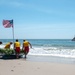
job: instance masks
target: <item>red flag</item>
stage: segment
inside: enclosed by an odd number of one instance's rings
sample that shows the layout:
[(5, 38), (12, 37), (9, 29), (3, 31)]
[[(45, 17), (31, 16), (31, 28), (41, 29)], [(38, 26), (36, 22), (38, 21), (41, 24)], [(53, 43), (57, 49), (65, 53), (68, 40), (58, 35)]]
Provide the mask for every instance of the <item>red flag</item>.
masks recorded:
[(13, 20), (3, 20), (3, 25), (6, 29), (7, 28), (13, 27)]

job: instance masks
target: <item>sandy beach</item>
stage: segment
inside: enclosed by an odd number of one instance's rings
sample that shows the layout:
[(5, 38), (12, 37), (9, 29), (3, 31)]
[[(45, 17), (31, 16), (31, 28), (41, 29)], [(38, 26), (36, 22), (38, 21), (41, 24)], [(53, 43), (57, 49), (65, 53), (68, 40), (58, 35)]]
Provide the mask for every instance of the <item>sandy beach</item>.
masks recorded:
[(75, 64), (70, 64), (62, 63), (52, 62), (54, 63), (50, 62), (41, 61), (43, 62), (37, 61), (34, 60), (34, 61), (27, 60), (23, 58), (20, 59), (14, 59), (6, 60), (0, 59), (0, 75), (75, 75)]

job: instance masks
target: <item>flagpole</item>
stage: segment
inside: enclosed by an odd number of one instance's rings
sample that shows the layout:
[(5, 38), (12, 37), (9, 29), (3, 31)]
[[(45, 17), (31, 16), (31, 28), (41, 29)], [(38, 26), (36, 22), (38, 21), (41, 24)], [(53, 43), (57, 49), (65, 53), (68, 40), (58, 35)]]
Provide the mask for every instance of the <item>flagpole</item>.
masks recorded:
[(5, 28), (9, 28), (12, 27), (12, 31), (13, 39), (13, 50), (14, 48), (14, 28), (13, 19), (11, 20), (3, 20), (3, 25)]
[[(14, 22), (12, 28), (12, 29), (13, 41), (13, 50), (14, 48)], [(13, 20), (12, 19), (12, 21), (13, 21)]]

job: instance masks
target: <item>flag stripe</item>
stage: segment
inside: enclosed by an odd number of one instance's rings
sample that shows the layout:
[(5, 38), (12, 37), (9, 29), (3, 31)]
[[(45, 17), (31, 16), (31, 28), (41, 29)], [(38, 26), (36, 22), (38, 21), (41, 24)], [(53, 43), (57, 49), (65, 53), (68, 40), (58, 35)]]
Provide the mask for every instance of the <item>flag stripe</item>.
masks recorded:
[(13, 27), (13, 20), (3, 20), (3, 25), (6, 29), (7, 28)]

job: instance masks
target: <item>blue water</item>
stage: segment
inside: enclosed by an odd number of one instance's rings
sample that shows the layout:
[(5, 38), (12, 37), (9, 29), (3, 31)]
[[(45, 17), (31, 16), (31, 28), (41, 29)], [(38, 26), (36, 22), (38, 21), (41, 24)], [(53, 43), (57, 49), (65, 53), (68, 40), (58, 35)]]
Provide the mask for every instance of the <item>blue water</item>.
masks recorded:
[[(32, 50), (31, 48), (29, 54), (32, 55), (45, 55), (43, 56), (47, 55), (54, 56), (64, 57), (68, 57), (75, 58), (75, 41), (71, 41), (71, 39), (25, 39), (27, 40), (32, 44), (33, 48)], [(3, 44), (6, 44), (8, 42), (13, 41), (13, 39), (0, 39), (1, 42), (2, 40)], [(21, 46), (22, 48), (23, 39), (19, 39), (20, 44), (21, 42)], [(15, 40), (14, 41), (15, 43)]]
[[(47, 45), (52, 46), (57, 46), (70, 47), (75, 47), (75, 42), (73, 41), (70, 40), (72, 39), (25, 39), (27, 40), (34, 46), (47, 46), (45, 45), (49, 46)], [(12, 41), (14, 40), (12, 39), (0, 39), (0, 41), (4, 42), (2, 43), (6, 43)], [(19, 39), (19, 40), (22, 45), (23, 40), (24, 39)], [(15, 40), (14, 41), (15, 43)]]

